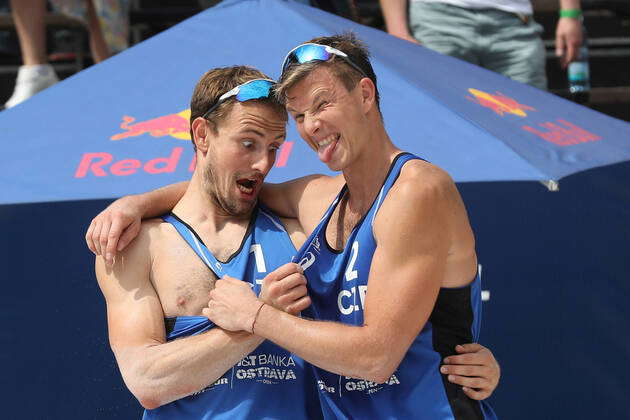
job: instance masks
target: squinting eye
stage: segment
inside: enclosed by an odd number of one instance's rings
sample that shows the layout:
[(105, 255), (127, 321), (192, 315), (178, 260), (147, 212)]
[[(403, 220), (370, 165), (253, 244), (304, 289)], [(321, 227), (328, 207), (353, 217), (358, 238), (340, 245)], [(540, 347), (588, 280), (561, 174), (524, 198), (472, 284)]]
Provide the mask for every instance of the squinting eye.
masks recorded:
[(271, 146), (270, 146), (269, 150), (273, 152), (275, 152), (281, 147), (277, 145), (273, 145)]
[(253, 141), (246, 140), (242, 142), (242, 145), (247, 148), (249, 148), (253, 146)]

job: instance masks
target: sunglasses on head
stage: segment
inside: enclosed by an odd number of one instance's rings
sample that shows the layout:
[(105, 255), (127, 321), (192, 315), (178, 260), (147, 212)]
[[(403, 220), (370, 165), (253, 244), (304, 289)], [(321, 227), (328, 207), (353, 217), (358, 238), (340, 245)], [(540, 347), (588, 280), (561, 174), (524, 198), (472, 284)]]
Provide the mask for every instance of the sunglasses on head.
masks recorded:
[(221, 95), (217, 101), (202, 115), (204, 119), (221, 104), (231, 97), (235, 97), (236, 101), (243, 102), (255, 99), (268, 98), (272, 95), (272, 89), (276, 82), (270, 79), (254, 79), (235, 87), (229, 91)]
[(281, 74), (283, 74), (290, 65), (295, 63), (302, 64), (312, 61), (328, 61), (331, 57), (336, 56), (340, 57), (346, 61), (351, 66), (359, 72), (365, 77), (368, 77), (361, 68), (350, 60), (347, 54), (335, 48), (326, 45), (311, 43), (305, 43), (293, 48), (286, 56), (283, 62)]

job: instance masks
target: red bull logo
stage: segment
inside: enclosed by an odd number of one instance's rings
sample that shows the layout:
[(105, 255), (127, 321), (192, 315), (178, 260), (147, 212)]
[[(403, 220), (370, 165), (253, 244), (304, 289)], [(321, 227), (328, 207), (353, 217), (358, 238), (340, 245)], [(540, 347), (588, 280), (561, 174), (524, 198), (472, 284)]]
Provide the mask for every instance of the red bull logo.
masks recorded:
[[(117, 158), (110, 152), (96, 152), (84, 153), (75, 171), (74, 178), (83, 178), (89, 176), (103, 177), (110, 176), (128, 176), (140, 173), (150, 174), (173, 173), (179, 168), (182, 157), (187, 150), (183, 147), (178, 146), (171, 149), (170, 153), (160, 156), (153, 156), (148, 159), (140, 159), (133, 157)], [(134, 117), (124, 116), (120, 128), (125, 130), (111, 136), (110, 140), (117, 141), (144, 135), (149, 135), (156, 138), (168, 136), (180, 140), (191, 140), (189, 126), (190, 108), (177, 113), (170, 114), (147, 120), (136, 122)], [(286, 166), (293, 147), (293, 142), (286, 141), (278, 152), (275, 167), (282, 167)], [(184, 166), (189, 173), (193, 172), (196, 166), (196, 158), (194, 154), (189, 158), (182, 158), (187, 162)], [(192, 146), (187, 152), (192, 153)]]
[(467, 96), (468, 99), (480, 105), (490, 109), (499, 115), (510, 114), (525, 118), (528, 114), (524, 111), (536, 111), (533, 107), (519, 103), (514, 99), (506, 96), (499, 92), (492, 94), (475, 89), (469, 87), (468, 91), (474, 96)]
[(546, 122), (538, 124), (543, 130), (528, 126), (523, 126), (522, 129), (558, 146), (567, 146), (600, 140), (603, 138), (596, 134), (590, 132), (574, 124), (562, 119), (558, 119), (557, 122)]
[[(557, 146), (569, 146), (594, 141), (601, 140), (601, 136), (590, 132), (579, 126), (563, 119), (558, 119), (555, 121), (547, 121), (538, 123), (538, 127), (534, 127), (527, 125), (522, 126), (521, 129)], [(499, 92), (495, 94), (490, 94), (470, 87), (467, 91), (474, 96), (467, 96), (468, 99), (478, 104), (490, 109), (499, 115), (510, 114), (524, 118), (528, 116), (525, 111), (535, 111), (535, 108), (520, 103), (514, 99), (506, 96)]]
[(124, 116), (120, 128), (126, 131), (111, 136), (111, 140), (118, 140), (148, 134), (154, 137), (170, 136), (178, 139), (187, 140), (191, 140), (189, 119), (191, 113), (189, 108), (178, 113), (166, 115), (132, 124), (135, 120), (135, 117)]

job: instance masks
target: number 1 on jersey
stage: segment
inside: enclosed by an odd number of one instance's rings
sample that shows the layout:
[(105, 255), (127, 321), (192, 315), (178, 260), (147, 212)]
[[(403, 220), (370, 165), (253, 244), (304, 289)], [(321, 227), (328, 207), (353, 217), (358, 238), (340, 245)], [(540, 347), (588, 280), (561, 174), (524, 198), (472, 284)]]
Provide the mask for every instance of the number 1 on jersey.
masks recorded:
[(252, 244), (249, 252), (254, 254), (256, 266), (259, 273), (264, 273), (267, 271), (263, 253), (262, 248), (260, 244)]

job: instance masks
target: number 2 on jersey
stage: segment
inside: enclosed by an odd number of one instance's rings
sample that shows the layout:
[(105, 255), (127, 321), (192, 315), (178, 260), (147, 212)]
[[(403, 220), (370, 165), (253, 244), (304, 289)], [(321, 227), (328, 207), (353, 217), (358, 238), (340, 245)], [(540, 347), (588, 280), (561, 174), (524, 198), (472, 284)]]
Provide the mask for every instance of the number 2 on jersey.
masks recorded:
[(356, 279), (358, 276), (358, 272), (354, 268), (356, 261), (358, 255), (359, 245), (358, 241), (354, 241), (352, 245), (350, 261), (346, 269), (345, 276), (346, 281), (350, 281)]

